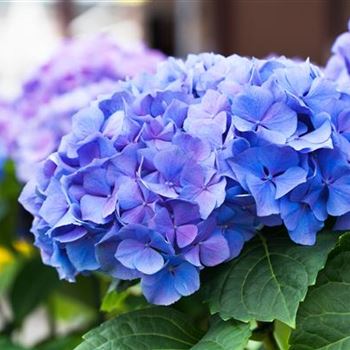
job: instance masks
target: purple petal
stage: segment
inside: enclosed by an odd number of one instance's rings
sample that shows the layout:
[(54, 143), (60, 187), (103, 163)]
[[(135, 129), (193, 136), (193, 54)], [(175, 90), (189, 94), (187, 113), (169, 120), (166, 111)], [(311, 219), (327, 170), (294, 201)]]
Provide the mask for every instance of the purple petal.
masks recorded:
[(103, 217), (103, 209), (106, 203), (107, 198), (93, 196), (91, 195), (84, 195), (81, 199), (80, 203), (82, 220), (91, 221), (98, 224), (102, 224), (106, 222), (106, 221)]
[(134, 208), (141, 204), (143, 200), (139, 186), (134, 180), (127, 177), (123, 177), (122, 180), (121, 184), (117, 192), (118, 202), (121, 209), (126, 210)]
[(340, 230), (338, 231), (349, 230), (350, 228), (350, 213), (348, 213), (344, 215), (337, 218), (336, 223), (333, 228), (333, 230)]
[(196, 237), (198, 233), (198, 229), (197, 226), (193, 225), (182, 225), (184, 226), (179, 226), (176, 230), (176, 240), (179, 247), (182, 248), (189, 245), (189, 244), (193, 242)]
[(208, 266), (215, 266), (223, 262), (229, 258), (230, 252), (228, 244), (226, 240), (223, 236), (219, 235), (213, 235), (209, 239), (205, 241), (200, 243), (200, 259), (203, 265)]
[(186, 261), (187, 261), (193, 265), (199, 267), (201, 266), (200, 255), (200, 249), (198, 245), (196, 245), (188, 251), (183, 254), (184, 257)]
[(293, 135), (297, 128), (297, 117), (296, 113), (283, 103), (278, 102), (272, 105), (265, 115), (263, 119), (263, 125), (269, 129), (278, 131), (282, 133), (287, 137)]
[(139, 206), (122, 212), (121, 218), (122, 222), (128, 224), (142, 224), (146, 215), (146, 207), (142, 206)]

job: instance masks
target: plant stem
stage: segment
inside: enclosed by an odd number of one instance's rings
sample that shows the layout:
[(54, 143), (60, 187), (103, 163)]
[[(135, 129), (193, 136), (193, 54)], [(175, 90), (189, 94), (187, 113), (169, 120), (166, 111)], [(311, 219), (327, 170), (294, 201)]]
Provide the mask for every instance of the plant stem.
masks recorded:
[(278, 345), (273, 335), (273, 333), (268, 333), (263, 340), (263, 343), (266, 350), (280, 350)]
[(103, 313), (100, 311), (101, 301), (101, 297), (100, 282), (97, 276), (93, 274), (90, 277), (92, 285), (93, 292), (94, 294), (95, 306), (97, 318), (96, 321), (98, 325), (104, 322), (105, 321)]

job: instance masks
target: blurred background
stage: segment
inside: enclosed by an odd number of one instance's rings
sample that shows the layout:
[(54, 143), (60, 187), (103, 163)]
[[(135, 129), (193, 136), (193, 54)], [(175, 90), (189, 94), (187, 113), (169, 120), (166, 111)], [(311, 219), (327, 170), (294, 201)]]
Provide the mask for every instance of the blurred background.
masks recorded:
[[(149, 46), (160, 50), (167, 55), (183, 57), (190, 53), (212, 51), (226, 55), (235, 54), (262, 57), (272, 54), (281, 54), (291, 57), (308, 58), (323, 66), (330, 55), (330, 48), (336, 36), (347, 30), (347, 22), (350, 15), (350, 0), (117, 0), (113, 1), (39, 0), (6, 1), (0, 0), (0, 96), (11, 98), (18, 94), (23, 80), (36, 68), (50, 57), (63, 38), (81, 36), (103, 31), (113, 34), (120, 43), (132, 46), (142, 41)], [(12, 251), (5, 250), (0, 246), (0, 349), (20, 349), (5, 345), (9, 337), (17, 343), (40, 350), (67, 350), (80, 342), (82, 333), (112, 315), (142, 306), (145, 302), (137, 289), (125, 289), (121, 294), (108, 289), (109, 281), (100, 276), (79, 277), (77, 284), (58, 282), (56, 272), (42, 264), (35, 249), (22, 242), (17, 242)], [(20, 188), (14, 179), (11, 183), (0, 184), (0, 194), (11, 198), (10, 208), (17, 208), (17, 198)], [(180, 302), (180, 307), (193, 309), (194, 316), (199, 318), (203, 308), (202, 304), (197, 305), (195, 298)], [(14, 214), (3, 227), (23, 227)], [(0, 218), (4, 209), (0, 202)], [(27, 231), (30, 224), (29, 220), (24, 226)], [(8, 304), (14, 306), (12, 312)], [(1, 269), (7, 263), (7, 269)]]
[(160, 49), (167, 55), (184, 56), (189, 53), (197, 53), (201, 51), (213, 51), (227, 55), (234, 53), (251, 56), (262, 57), (272, 53), (304, 58), (309, 57), (316, 63), (324, 64), (328, 56), (331, 43), (338, 34), (346, 30), (347, 20), (350, 15), (350, 1), (346, 0), (128, 0), (103, 1), (50, 0), (46, 1), (0, 1), (0, 95), (14, 95), (17, 91), (19, 82), (32, 68), (49, 57), (61, 38), (105, 31), (114, 33), (118, 40), (130, 45), (141, 40), (145, 41), (149, 46)]

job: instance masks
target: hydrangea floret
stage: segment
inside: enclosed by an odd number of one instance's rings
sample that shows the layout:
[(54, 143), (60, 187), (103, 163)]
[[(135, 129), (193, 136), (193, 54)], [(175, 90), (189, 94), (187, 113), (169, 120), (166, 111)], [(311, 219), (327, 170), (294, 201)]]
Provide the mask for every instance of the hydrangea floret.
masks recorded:
[(117, 81), (132, 77), (142, 72), (155, 72), (156, 64), (165, 58), (160, 52), (146, 48), (142, 45), (128, 47), (118, 44), (113, 37), (106, 34), (101, 34), (93, 36), (66, 40), (48, 62), (37, 69), (23, 85), (22, 92), (14, 102), (14, 112), (17, 116), (17, 124), (26, 126), (20, 128), (14, 140), (15, 148), (13, 154), (16, 164), (17, 173), (20, 181), (27, 181), (32, 173), (34, 165), (56, 150), (63, 135), (70, 131), (72, 114), (86, 106), (99, 95), (113, 92)]
[(313, 245), (328, 216), (338, 217), (337, 227), (349, 227), (350, 166), (348, 161), (350, 136), (346, 131), (347, 116), (350, 111), (349, 95), (339, 93), (334, 83), (326, 78), (320, 70), (309, 62), (294, 62), (283, 57), (264, 60), (250, 59), (235, 55), (228, 57), (207, 53), (188, 57), (186, 61), (170, 59), (160, 65), (156, 74), (145, 74), (119, 85), (114, 94), (94, 102), (74, 115), (72, 131), (63, 138), (58, 151), (43, 162), (37, 177), (27, 184), (19, 201), (35, 216), (32, 231), (45, 263), (55, 267), (62, 278), (73, 281), (77, 274), (100, 270), (117, 279), (140, 279), (143, 292), (149, 303), (168, 305), (197, 291), (200, 285), (199, 273), (203, 268), (217, 265), (238, 256), (245, 242), (250, 239), (264, 226), (284, 225), (293, 241), (299, 244)]

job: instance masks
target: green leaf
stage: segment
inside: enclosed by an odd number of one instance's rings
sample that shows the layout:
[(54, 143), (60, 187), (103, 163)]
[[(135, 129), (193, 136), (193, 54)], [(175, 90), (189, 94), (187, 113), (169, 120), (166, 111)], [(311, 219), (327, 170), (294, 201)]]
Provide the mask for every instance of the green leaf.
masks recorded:
[(126, 288), (120, 289), (113, 282), (108, 291), (105, 295), (102, 301), (102, 304), (100, 308), (101, 311), (109, 313), (116, 315), (130, 311), (146, 308), (148, 304), (143, 295), (140, 284), (127, 284), (130, 286), (125, 285)]
[(36, 350), (71, 350), (81, 342), (80, 338), (76, 336), (68, 336), (60, 338), (59, 338), (52, 340), (49, 341), (39, 346)]
[(0, 228), (1, 232), (0, 237), (0, 244), (11, 247), (11, 244), (16, 236), (16, 231), (18, 228), (18, 207), (19, 209), (18, 198), (20, 192), (21, 186), (17, 181), (15, 174), (15, 168), (13, 162), (9, 161), (5, 163), (4, 172), (4, 176), (0, 182)]
[(3, 350), (27, 350), (27, 349), (20, 346), (12, 343), (8, 338), (1, 336), (0, 337), (0, 349)]
[(54, 291), (51, 295), (49, 299), (48, 308), (53, 318), (58, 321), (69, 322), (79, 322), (80, 325), (83, 325), (93, 320), (95, 316), (95, 310), (89, 306), (82, 302), (68, 295)]
[(51, 291), (59, 284), (59, 280), (57, 274), (54, 269), (44, 265), (39, 258), (34, 258), (25, 263), (17, 275), (10, 292), (9, 297), (16, 323), (20, 324), (27, 315), (36, 308), (39, 304), (47, 299)]
[(297, 328), (292, 333), (290, 340), (291, 347), (290, 350), (345, 350), (350, 349), (350, 234), (348, 233), (341, 237), (336, 248), (330, 255), (324, 270), (320, 272), (316, 285), (310, 289), (304, 301), (299, 308), (297, 316)]
[(0, 271), (0, 296), (7, 292), (8, 289), (11, 288), (12, 283), (13, 283), (20, 268), (22, 263), (22, 261), (19, 257), (15, 257), (18, 259), (13, 261), (7, 265), (1, 270)]
[(78, 350), (105, 350), (109, 349), (118, 350), (144, 350), (163, 349), (161, 350), (189, 349), (201, 339), (202, 333), (194, 327), (188, 320), (185, 315), (171, 308), (155, 307), (147, 309), (135, 311), (124, 314), (104, 323), (97, 328), (88, 332), (83, 338), (86, 340), (75, 349)]
[(102, 300), (101, 311), (106, 312), (107, 312), (118, 311), (116, 312), (123, 311), (125, 308), (125, 302), (129, 295), (128, 291), (117, 292), (115, 291), (111, 291), (106, 294)]
[(299, 304), (304, 298), (310, 285), (314, 284), (319, 270), (323, 268), (329, 252), (334, 246), (338, 236), (334, 233), (320, 233), (317, 240), (317, 244), (311, 247), (298, 245), (291, 241), (287, 234), (278, 233), (271, 233), (264, 236), (260, 234), (246, 245), (240, 256), (232, 261), (214, 270), (213, 277), (205, 287), (205, 297), (209, 303), (212, 314), (218, 312), (223, 319), (233, 318), (240, 321), (247, 322), (252, 320), (267, 321), (279, 320), (294, 328), (296, 314)]
[(225, 322), (218, 317), (214, 317), (213, 321), (207, 333), (203, 337), (191, 350), (244, 350), (247, 344), (252, 333), (249, 324), (231, 320)]

